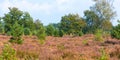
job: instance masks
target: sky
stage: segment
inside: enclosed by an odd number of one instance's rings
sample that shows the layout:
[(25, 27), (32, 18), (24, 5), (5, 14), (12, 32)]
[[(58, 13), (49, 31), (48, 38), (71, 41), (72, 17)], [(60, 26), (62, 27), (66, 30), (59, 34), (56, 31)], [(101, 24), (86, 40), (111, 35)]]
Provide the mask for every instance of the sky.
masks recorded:
[[(82, 18), (84, 15), (83, 13), (84, 11), (89, 9), (89, 7), (94, 5), (94, 2), (91, 0), (0, 0), (0, 16), (4, 16), (4, 14), (9, 12), (8, 7), (16, 7), (20, 10), (26, 12), (26, 11), (30, 13), (30, 14), (33, 18), (34, 20), (39, 19), (44, 25), (48, 25), (50, 23), (59, 23), (61, 19), (61, 17), (70, 13), (79, 14)], [(117, 15), (114, 20), (112, 20), (113, 25), (117, 25), (117, 20), (120, 19), (120, 10), (119, 8), (120, 4), (120, 0), (115, 0), (113, 6), (114, 4), (114, 10), (116, 11)]]

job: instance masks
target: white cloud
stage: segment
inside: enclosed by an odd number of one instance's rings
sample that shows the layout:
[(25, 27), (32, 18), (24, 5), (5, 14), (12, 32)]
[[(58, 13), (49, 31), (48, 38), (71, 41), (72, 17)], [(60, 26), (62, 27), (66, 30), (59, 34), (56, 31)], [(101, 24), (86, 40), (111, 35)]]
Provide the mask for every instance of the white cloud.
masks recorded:
[(70, 0), (56, 0), (56, 2), (58, 5), (67, 4), (65, 3), (70, 2)]
[(20, 0), (22, 1), (17, 0), (9, 1), (11, 0), (7, 0), (3, 1), (0, 5), (1, 10), (2, 8), (2, 12), (6, 13), (4, 12), (8, 11), (8, 7), (16, 7), (23, 10), (31, 12), (39, 12), (39, 11), (43, 12), (47, 14), (49, 14), (51, 9), (51, 5), (50, 5), (47, 3), (41, 3), (43, 4), (29, 2), (26, 0)]

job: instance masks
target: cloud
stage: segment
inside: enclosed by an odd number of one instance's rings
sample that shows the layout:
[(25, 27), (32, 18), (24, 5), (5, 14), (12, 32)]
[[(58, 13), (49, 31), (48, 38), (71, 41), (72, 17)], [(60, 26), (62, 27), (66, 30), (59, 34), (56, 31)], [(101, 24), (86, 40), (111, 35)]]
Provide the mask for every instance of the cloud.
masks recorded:
[(1, 4), (0, 2), (0, 7), (2, 11), (2, 12), (6, 13), (4, 12), (8, 11), (8, 7), (16, 7), (22, 10), (32, 12), (39, 12), (39, 11), (43, 12), (47, 14), (49, 14), (51, 9), (51, 5), (50, 5), (47, 3), (41, 3), (43, 4), (29, 2), (28, 0), (19, 0), (21, 1), (17, 0), (11, 0), (13, 1), (8, 0), (4, 0)]
[(65, 4), (71, 1), (67, 0), (56, 0), (56, 3), (59, 5)]

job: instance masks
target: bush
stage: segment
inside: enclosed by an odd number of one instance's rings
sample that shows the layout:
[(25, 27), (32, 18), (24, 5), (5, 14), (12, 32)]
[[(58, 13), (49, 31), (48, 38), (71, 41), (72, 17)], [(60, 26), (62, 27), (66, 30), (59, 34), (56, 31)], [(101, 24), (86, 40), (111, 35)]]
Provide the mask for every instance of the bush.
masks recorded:
[(81, 30), (78, 34), (80, 35), (78, 36), (82, 36), (83, 34), (83, 32)]
[(18, 37), (16, 41), (16, 38), (12, 37), (13, 38), (10, 38), (9, 42), (13, 43), (22, 44), (23, 42), (23, 40), (22, 39)]
[(31, 35), (32, 34), (29, 28), (24, 28), (24, 35)]
[(45, 36), (46, 36), (44, 27), (42, 27), (38, 30), (37, 31), (36, 36), (37, 36), (39, 40), (45, 40)]
[(53, 25), (48, 25), (46, 28), (46, 34), (49, 36), (54, 36), (55, 29)]
[(101, 43), (104, 39), (103, 38), (103, 33), (102, 35), (103, 31), (101, 30), (97, 30), (95, 34), (95, 41), (100, 41)]
[(88, 40), (84, 40), (81, 42), (85, 45), (88, 45)]
[(16, 51), (12, 48), (10, 44), (5, 44), (5, 45), (3, 49), (2, 54), (0, 56), (0, 60), (17, 60), (16, 55)]
[(59, 30), (59, 36), (61, 37), (65, 34), (63, 30)]
[(23, 27), (21, 26), (16, 22), (13, 26), (12, 28), (11, 26), (12, 31), (11, 29), (11, 34), (12, 36), (9, 42), (21, 44), (22, 42), (22, 38), (21, 37), (23, 34)]
[(101, 55), (99, 59), (100, 60), (109, 60), (109, 54), (106, 53), (104, 49), (105, 48), (101, 48), (100, 53), (101, 51)]
[(120, 39), (120, 24), (118, 24), (118, 26), (113, 27), (112, 31), (111, 32), (111, 36), (114, 38)]
[(59, 35), (59, 30), (57, 29), (55, 29), (54, 34), (55, 37), (58, 37)]

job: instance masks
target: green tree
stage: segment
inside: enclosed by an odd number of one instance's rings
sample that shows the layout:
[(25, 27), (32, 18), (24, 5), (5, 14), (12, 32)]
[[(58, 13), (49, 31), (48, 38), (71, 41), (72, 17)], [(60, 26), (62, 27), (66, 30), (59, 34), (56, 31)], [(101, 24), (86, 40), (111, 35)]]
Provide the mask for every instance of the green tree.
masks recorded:
[(19, 10), (17, 9), (19, 8), (12, 7), (14, 8), (9, 8), (9, 12), (6, 14), (5, 15), (3, 18), (3, 19), (5, 26), (5, 33), (7, 33), (11, 31), (11, 26), (13, 26), (14, 25), (16, 21), (20, 21), (22, 18), (23, 12)]
[[(10, 27), (14, 25), (17, 20), (18, 24), (20, 24), (20, 26), (22, 26), (24, 28), (28, 28), (30, 31), (31, 33), (32, 31), (31, 36), (34, 30), (35, 30), (34, 26), (34, 22), (33, 19), (28, 12), (24, 12), (19, 10), (18, 8), (14, 7), (13, 8), (9, 8), (9, 12), (6, 14), (5, 15), (2, 19), (3, 19), (4, 25), (5, 33), (8, 33), (8, 35), (11, 35), (11, 30), (13, 29)], [(24, 31), (24, 33), (25, 33), (25, 32)]]
[(54, 36), (55, 29), (53, 25), (52, 24), (48, 24), (50, 25), (46, 26), (46, 34), (49, 36)]
[[(60, 23), (60, 30), (64, 32), (66, 32), (64, 33), (70, 35), (71, 34), (76, 35), (81, 35), (81, 33), (79, 32), (82, 32), (82, 28), (86, 25), (84, 20), (80, 17), (79, 16), (78, 14), (70, 14), (63, 16)], [(79, 34), (79, 33), (80, 33), (80, 34)]]
[(119, 23), (117, 26), (113, 27), (112, 31), (111, 32), (111, 36), (114, 38), (120, 39), (120, 20)]
[(24, 35), (32, 35), (32, 33), (29, 28), (24, 28)]
[(87, 24), (86, 28), (85, 29), (86, 32), (93, 33), (95, 32), (95, 30), (101, 29), (105, 32), (109, 32), (110, 31), (112, 27), (112, 23), (110, 22), (113, 18), (114, 20), (114, 18), (116, 15), (115, 10), (114, 12), (112, 3), (113, 1), (108, 0), (110, 1), (106, 0), (94, 0), (95, 4), (91, 7), (90, 6), (90, 10), (86, 10), (84, 13), (84, 17), (86, 18), (84, 18)]
[[(29, 35), (32, 35), (33, 32), (35, 28), (34, 28), (34, 22), (33, 19), (28, 12), (25, 12), (23, 13), (23, 17), (22, 20), (20, 20), (19, 24), (25, 28), (27, 28), (29, 30), (29, 32), (31, 32), (31, 34), (29, 34)], [(26, 34), (26, 31), (23, 32)], [(28, 35), (28, 34), (27, 35)]]
[(18, 22), (14, 22), (16, 23), (12, 26), (10, 27), (12, 28), (11, 32), (12, 38), (11, 36), (10, 42), (21, 44), (23, 40), (22, 40), (21, 36), (23, 35), (23, 27), (18, 24)]
[(40, 21), (41, 20), (36, 20), (34, 23), (35, 27), (34, 34), (35, 35), (37, 36), (39, 40), (45, 40), (46, 32), (45, 34), (45, 29), (43, 25)]
[(4, 28), (4, 21), (3, 23), (1, 16), (0, 18), (0, 33), (3, 34), (5, 33)]
[(98, 17), (93, 11), (87, 10), (85, 11), (84, 12), (84, 18), (86, 19), (84, 19), (86, 23), (86, 27), (84, 28), (84, 32), (87, 33), (93, 33), (97, 30), (99, 25), (100, 25), (100, 22)]
[[(114, 8), (112, 4), (113, 2), (112, 0), (94, 0), (95, 3), (95, 5), (92, 6), (90, 9), (92, 11), (97, 15), (100, 22), (100, 25), (97, 27), (102, 28), (103, 30), (106, 30), (107, 27), (112, 27), (110, 20), (114, 19), (114, 17), (116, 16), (116, 12), (113, 9)], [(105, 25), (106, 23), (108, 23), (108, 25)], [(111, 28), (110, 29), (107, 29), (107, 30), (110, 30)], [(104, 24), (105, 26), (103, 26)], [(105, 23), (105, 22), (107, 22)], [(107, 21), (106, 21), (107, 20)]]
[(54, 35), (55, 37), (59, 37), (60, 36), (59, 33), (59, 29), (56, 29), (55, 27)]

